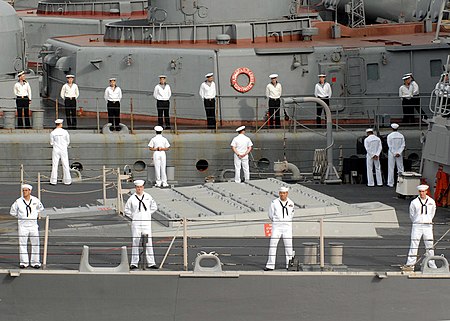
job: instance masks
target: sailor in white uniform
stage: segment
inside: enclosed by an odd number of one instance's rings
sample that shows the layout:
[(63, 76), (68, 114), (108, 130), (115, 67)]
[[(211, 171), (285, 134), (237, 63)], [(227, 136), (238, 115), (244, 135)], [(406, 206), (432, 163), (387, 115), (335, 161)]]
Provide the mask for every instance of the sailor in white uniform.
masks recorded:
[[(330, 85), (326, 80), (326, 74), (319, 74), (318, 77), (319, 77), (319, 81), (315, 86), (315, 91), (314, 93), (315, 97), (319, 98), (323, 101), (329, 106), (330, 106), (330, 99), (332, 95), (332, 90)], [(316, 104), (316, 124), (319, 125), (321, 124), (321, 117), (323, 109), (322, 105), (318, 104)]]
[(404, 84), (399, 87), (399, 96), (402, 102), (403, 116), (403, 123), (414, 123), (414, 101), (413, 97), (414, 87), (411, 83), (412, 79), (410, 75), (407, 74), (402, 77)]
[(132, 223), (131, 227), (132, 231), (132, 255), (130, 269), (135, 269), (138, 267), (139, 259), (139, 247), (141, 236), (147, 235), (148, 239), (146, 245), (146, 254), (147, 268), (158, 269), (155, 263), (152, 241), (151, 218), (152, 214), (157, 211), (157, 205), (153, 198), (148, 193), (144, 192), (144, 186), (145, 182), (142, 180), (135, 180), (134, 182), (136, 191), (130, 197), (127, 201), (124, 210), (125, 215), (132, 219)]
[(155, 169), (155, 178), (156, 182), (155, 187), (168, 187), (166, 169), (166, 154), (165, 152), (169, 150), (170, 146), (168, 141), (162, 134), (163, 128), (160, 126), (155, 126), (154, 129), (156, 131), (156, 135), (151, 139), (148, 145), (149, 149), (154, 152), (153, 155), (153, 161)]
[(374, 186), (373, 167), (375, 167), (376, 177), (378, 187), (383, 185), (382, 180), (380, 164), (380, 155), (382, 151), (382, 146), (380, 138), (379, 138), (373, 134), (373, 129), (366, 129), (367, 136), (364, 141), (364, 145), (367, 152), (366, 156), (367, 178), (367, 185), (371, 187)]
[(280, 238), (282, 237), (284, 242), (286, 261), (286, 268), (288, 268), (289, 261), (291, 260), (293, 255), (292, 236), (292, 221), (294, 213), (294, 204), (288, 197), (288, 193), (289, 189), (286, 187), (281, 187), (279, 190), (279, 197), (271, 202), (269, 209), (269, 218), (272, 222), (272, 231), (269, 249), (268, 260), (264, 271), (270, 271), (275, 269), (277, 246)]
[(77, 125), (76, 111), (77, 105), (77, 99), (79, 96), (79, 90), (78, 86), (74, 82), (75, 75), (70, 74), (66, 76), (68, 82), (62, 86), (60, 94), (61, 98), (64, 100), (66, 116), (67, 121), (67, 125), (69, 129), (76, 129)]
[(29, 107), (31, 103), (32, 95), (31, 87), (25, 78), (25, 71), (18, 72), (18, 82), (14, 86), (14, 94), (16, 97), (16, 101), (18, 124), (18, 128), (31, 128), (29, 114)]
[(108, 122), (111, 123), (110, 130), (113, 131), (120, 131), (121, 127), (120, 126), (120, 104), (122, 97), (122, 92), (120, 87), (116, 85), (117, 78), (110, 78), (109, 81), (110, 85), (105, 89), (104, 98), (107, 104)]
[(70, 143), (70, 135), (66, 130), (62, 128), (63, 121), (64, 120), (60, 119), (55, 120), (56, 127), (50, 134), (50, 143), (53, 147), (52, 156), (52, 170), (50, 180), (50, 184), (55, 185), (57, 184), (58, 172), (59, 160), (61, 159), (63, 170), (63, 183), (66, 185), (70, 185), (72, 182), (70, 171), (68, 156), (68, 151), (67, 149)]
[[(413, 270), (416, 263), (419, 244), (422, 237), (423, 237), (427, 256), (434, 256), (433, 243), (433, 223), (432, 223), (436, 210), (436, 205), (434, 200), (427, 195), (428, 185), (419, 185), (417, 188), (419, 192), (419, 196), (413, 199), (410, 204), (409, 211), (409, 215), (412, 223), (410, 247), (406, 264), (402, 269), (407, 270)], [(429, 267), (433, 268), (437, 268), (434, 260), (429, 260)]]
[(241, 172), (241, 165), (244, 173), (244, 181), (250, 181), (249, 159), (248, 154), (251, 152), (253, 144), (250, 138), (245, 135), (245, 126), (240, 126), (235, 130), (240, 134), (233, 138), (231, 143), (231, 147), (234, 153), (235, 178), (235, 183), (241, 183), (240, 170)]
[(266, 87), (266, 98), (268, 99), (269, 115), (270, 118), (269, 123), (269, 128), (281, 128), (280, 113), (281, 99), (282, 91), (282, 87), (278, 80), (278, 74), (272, 74), (268, 77), (272, 80)]
[(205, 75), (206, 80), (200, 85), (199, 94), (203, 101), (206, 115), (207, 123), (207, 129), (215, 129), (216, 125), (216, 119), (215, 115), (216, 111), (215, 109), (216, 101), (216, 86), (214, 80), (214, 73), (209, 73)]
[(22, 184), (22, 190), (23, 196), (17, 199), (12, 205), (10, 210), (10, 214), (18, 219), (19, 253), (20, 251), (20, 268), (25, 268), (29, 266), (30, 262), (27, 249), (28, 238), (30, 238), (31, 248), (31, 267), (38, 269), (41, 267), (39, 251), (39, 234), (37, 221), (40, 212), (44, 211), (44, 207), (38, 198), (31, 195), (32, 186), (28, 184)]
[(165, 129), (171, 129), (169, 112), (170, 106), (170, 99), (172, 94), (170, 85), (166, 83), (167, 75), (159, 75), (159, 83), (155, 87), (153, 93), (154, 98), (157, 100), (157, 105), (156, 103), (158, 118), (158, 125), (163, 127), (163, 119), (165, 123)]
[(387, 184), (390, 188), (394, 186), (394, 168), (396, 164), (398, 173), (399, 174), (403, 173), (404, 169), (403, 162), (403, 152), (405, 148), (405, 139), (403, 135), (398, 132), (399, 125), (395, 123), (391, 124), (392, 131), (387, 137), (387, 143), (389, 148), (388, 157), (388, 179)]

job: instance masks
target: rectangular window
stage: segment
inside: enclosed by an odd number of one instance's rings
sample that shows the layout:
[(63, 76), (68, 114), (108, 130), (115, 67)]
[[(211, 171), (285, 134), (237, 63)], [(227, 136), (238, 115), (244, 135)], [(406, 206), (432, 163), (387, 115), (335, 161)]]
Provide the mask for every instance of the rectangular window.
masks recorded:
[(434, 60), (430, 60), (430, 71), (431, 77), (439, 77), (443, 71), (443, 67), (442, 60), (440, 59), (436, 59)]
[(371, 64), (367, 64), (367, 80), (379, 80), (379, 68), (378, 63), (369, 63)]

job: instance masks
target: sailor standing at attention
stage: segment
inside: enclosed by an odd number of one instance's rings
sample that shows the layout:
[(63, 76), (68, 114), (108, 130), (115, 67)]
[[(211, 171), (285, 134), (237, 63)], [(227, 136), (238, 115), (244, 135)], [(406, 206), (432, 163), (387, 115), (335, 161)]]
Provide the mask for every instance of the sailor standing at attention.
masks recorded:
[(414, 77), (412, 73), (408, 73), (403, 76), (410, 76), (411, 80), (412, 92), (413, 98), (412, 96), (411, 104), (415, 109), (419, 115), (421, 117), (424, 119), (428, 119), (428, 117), (421, 107), (421, 102), (419, 90), (419, 86)]
[[(315, 97), (319, 98), (325, 102), (329, 107), (330, 105), (329, 99), (330, 99), (332, 95), (332, 90), (330, 85), (326, 80), (326, 74), (319, 74), (318, 77), (319, 77), (319, 81), (315, 86)], [(316, 104), (316, 125), (320, 125), (321, 123), (321, 117), (323, 109), (323, 108), (320, 104)]]
[(156, 135), (151, 139), (148, 145), (149, 149), (154, 152), (153, 155), (153, 161), (155, 169), (155, 178), (156, 182), (155, 187), (168, 187), (166, 169), (166, 154), (165, 152), (169, 150), (170, 146), (168, 141), (162, 134), (163, 128), (160, 126), (155, 126), (154, 129), (156, 131)]
[[(29, 114), (29, 108), (31, 101), (32, 95), (31, 88), (29, 84), (25, 78), (25, 71), (18, 72), (18, 82), (14, 86), (14, 93), (16, 97), (16, 104), (18, 116), (18, 128), (31, 128)], [(24, 127), (23, 118), (25, 119), (25, 125)]]
[(400, 86), (399, 91), (399, 96), (402, 102), (403, 116), (403, 123), (410, 124), (414, 123), (414, 109), (413, 102), (414, 104), (413, 95), (413, 87), (411, 84), (411, 80), (412, 80), (410, 75), (404, 75), (402, 78), (404, 84)]
[(50, 134), (50, 143), (53, 147), (52, 154), (52, 170), (50, 180), (51, 185), (57, 185), (58, 172), (59, 160), (61, 159), (63, 170), (63, 182), (65, 185), (69, 185), (72, 183), (68, 158), (68, 151), (67, 149), (70, 143), (70, 135), (66, 130), (62, 128), (64, 120), (60, 119), (55, 120), (56, 127)]
[(399, 125), (394, 122), (391, 126), (393, 132), (387, 136), (387, 143), (389, 148), (388, 157), (388, 179), (387, 184), (390, 188), (394, 186), (394, 168), (396, 164), (397, 166), (398, 175), (399, 174), (403, 173), (404, 169), (403, 162), (403, 152), (405, 148), (405, 139), (403, 135), (398, 132)]
[(111, 131), (120, 131), (120, 102), (122, 98), (122, 93), (121, 88), (116, 85), (116, 78), (110, 78), (109, 80), (110, 84), (105, 90), (104, 98), (107, 103), (108, 118), (108, 122), (111, 123)]
[(37, 219), (39, 218), (39, 212), (43, 212), (44, 208), (42, 204), (38, 198), (31, 195), (32, 186), (28, 184), (23, 184), (21, 187), (23, 196), (17, 199), (12, 205), (10, 210), (10, 214), (18, 219), (18, 233), (19, 241), (20, 263), (20, 268), (25, 268), (29, 266), (30, 262), (27, 249), (28, 238), (30, 238), (31, 248), (31, 266), (34, 268), (39, 269), (41, 265), (39, 251), (39, 235)]
[(216, 103), (216, 88), (215, 83), (213, 80), (213, 73), (209, 73), (205, 75), (206, 80), (202, 83), (199, 90), (199, 94), (203, 101), (206, 115), (207, 123), (207, 129), (215, 129), (216, 125), (216, 119), (215, 115), (216, 111), (215, 109)]
[(272, 231), (269, 248), (268, 260), (266, 264), (265, 271), (271, 271), (275, 269), (277, 246), (280, 238), (282, 237), (284, 242), (286, 261), (286, 268), (288, 268), (289, 261), (291, 260), (293, 255), (292, 236), (292, 221), (294, 213), (294, 204), (288, 197), (288, 193), (289, 189), (286, 187), (281, 187), (279, 190), (279, 197), (271, 202), (269, 209), (269, 218), (272, 222)]
[(171, 129), (170, 122), (170, 117), (169, 112), (170, 106), (171, 90), (170, 86), (166, 82), (166, 75), (159, 75), (159, 84), (156, 85), (154, 89), (153, 96), (157, 101), (156, 108), (157, 106), (158, 122), (158, 126), (163, 126), (163, 117), (165, 122), (165, 129)]
[(66, 117), (68, 129), (76, 129), (77, 125), (76, 111), (77, 103), (77, 99), (79, 96), (79, 90), (77, 84), (74, 83), (75, 75), (66, 75), (67, 83), (62, 86), (60, 94), (61, 97), (64, 101)]
[(151, 218), (152, 214), (156, 212), (157, 208), (157, 204), (154, 200), (148, 193), (144, 192), (144, 186), (145, 182), (142, 180), (134, 180), (135, 189), (135, 193), (133, 193), (127, 201), (124, 210), (125, 215), (132, 219), (131, 227), (132, 231), (132, 254), (130, 268), (132, 270), (138, 268), (139, 258), (139, 245), (142, 236), (147, 236), (146, 251), (145, 255), (146, 255), (147, 268), (158, 269), (155, 263), (152, 241)]
[(250, 138), (245, 135), (245, 126), (239, 126), (236, 130), (239, 134), (235, 137), (233, 139), (231, 143), (231, 147), (234, 153), (235, 178), (235, 183), (241, 183), (240, 170), (241, 172), (241, 165), (244, 173), (244, 181), (250, 181), (249, 161), (248, 154), (251, 152), (253, 144)]
[[(413, 199), (410, 204), (409, 211), (409, 215), (412, 223), (410, 248), (406, 265), (401, 268), (406, 271), (413, 271), (416, 263), (419, 244), (422, 237), (423, 237), (427, 256), (434, 256), (433, 243), (433, 223), (432, 223), (436, 210), (436, 206), (435, 202), (431, 197), (427, 196), (428, 185), (420, 185), (417, 187), (419, 196)], [(428, 264), (430, 268), (437, 268), (434, 260), (430, 260)]]
[(375, 167), (376, 177), (378, 187), (383, 185), (382, 180), (380, 164), (380, 155), (382, 151), (382, 146), (380, 138), (374, 135), (372, 128), (366, 130), (367, 136), (364, 141), (364, 145), (367, 152), (366, 156), (367, 178), (367, 185), (370, 187), (374, 186), (373, 167)]
[(281, 128), (280, 115), (281, 98), (282, 92), (282, 87), (278, 80), (278, 74), (272, 74), (268, 77), (272, 80), (266, 87), (266, 98), (268, 99), (269, 115), (269, 128)]

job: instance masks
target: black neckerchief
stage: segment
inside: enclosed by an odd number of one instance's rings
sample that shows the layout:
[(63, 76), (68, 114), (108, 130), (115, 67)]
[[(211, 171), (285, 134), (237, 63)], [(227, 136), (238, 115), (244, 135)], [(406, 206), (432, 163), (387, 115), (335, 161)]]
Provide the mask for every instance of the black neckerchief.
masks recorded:
[(30, 215), (32, 210), (30, 205), (31, 205), (32, 200), (30, 197), (30, 201), (28, 205), (25, 200), (26, 199), (22, 199), (26, 207), (27, 214), (27, 218)]
[(427, 214), (427, 208), (426, 204), (427, 204), (428, 199), (427, 197), (424, 203), (423, 203), (420, 197), (420, 195), (418, 198), (421, 205), (421, 214), (424, 214), (424, 207), (425, 209), (425, 214)]
[(143, 206), (145, 211), (147, 211), (147, 209), (143, 201), (143, 200), (145, 196), (143, 193), (141, 200), (140, 198), (139, 198), (137, 194), (135, 194), (135, 195), (139, 202), (139, 211), (141, 211), (141, 205)]
[(286, 205), (282, 205), (284, 204), (280, 201), (282, 200), (279, 201), (282, 208), (283, 218), (284, 218), (285, 209), (286, 211), (286, 216), (288, 216), (289, 215), (287, 206), (288, 202), (286, 200)]

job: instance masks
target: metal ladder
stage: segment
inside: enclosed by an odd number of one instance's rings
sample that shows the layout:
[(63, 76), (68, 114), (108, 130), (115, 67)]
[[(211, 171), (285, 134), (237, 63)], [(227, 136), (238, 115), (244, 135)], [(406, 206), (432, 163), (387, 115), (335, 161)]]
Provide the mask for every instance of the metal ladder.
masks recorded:
[(434, 39), (433, 42), (438, 43), (448, 43), (450, 42), (450, 38), (446, 34), (445, 36), (441, 34), (441, 29), (447, 29), (449, 33), (450, 31), (450, 1), (448, 0), (444, 0), (446, 1), (442, 1), (440, 10), (439, 11), (439, 15), (436, 30), (436, 34)]
[(450, 94), (450, 83), (449, 79), (450, 67), (450, 55), (448, 55), (446, 63), (444, 67), (444, 72), (441, 74), (440, 79), (434, 90), (432, 91), (429, 104), (429, 108), (433, 115), (440, 115), (446, 117), (450, 115), (450, 100), (449, 102)]

